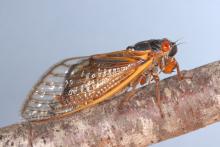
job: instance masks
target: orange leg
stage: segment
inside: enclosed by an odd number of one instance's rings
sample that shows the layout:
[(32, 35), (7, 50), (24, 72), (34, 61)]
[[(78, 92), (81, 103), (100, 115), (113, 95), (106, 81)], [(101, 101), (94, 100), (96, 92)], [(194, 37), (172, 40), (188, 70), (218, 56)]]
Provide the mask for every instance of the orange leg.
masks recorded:
[(165, 73), (172, 73), (176, 67), (177, 73), (177, 75), (179, 80), (183, 80), (184, 78), (185, 77), (181, 74), (178, 62), (174, 59), (176, 58), (168, 58), (167, 60), (166, 58), (166, 63), (167, 61), (166, 65), (162, 66), (161, 64), (160, 67), (161, 69), (162, 67), (162, 71)]
[(179, 81), (186, 79), (191, 79), (192, 81), (192, 76), (184, 76), (180, 71), (179, 65), (177, 61), (176, 64), (177, 74)]
[(184, 78), (185, 77), (181, 74), (178, 62), (176, 62), (177, 75), (179, 80), (183, 80)]
[(164, 117), (161, 107), (161, 103), (160, 90), (160, 86), (159, 82), (160, 80), (158, 74), (159, 73), (152, 73), (153, 78), (155, 82), (155, 92), (158, 108), (159, 106), (159, 110), (162, 118), (163, 117)]
[(122, 100), (119, 105), (119, 109), (123, 109), (123, 107), (127, 105), (127, 104), (133, 97), (136, 92), (136, 91), (137, 90), (132, 88), (132, 90), (126, 94), (126, 95)]

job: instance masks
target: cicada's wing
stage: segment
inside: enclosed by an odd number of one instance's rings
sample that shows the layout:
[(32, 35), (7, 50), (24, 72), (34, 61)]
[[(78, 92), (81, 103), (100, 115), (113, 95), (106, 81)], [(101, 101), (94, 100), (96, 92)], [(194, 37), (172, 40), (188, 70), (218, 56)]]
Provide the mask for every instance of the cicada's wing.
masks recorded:
[(54, 117), (58, 117), (63, 115), (72, 113), (80, 110), (91, 103), (98, 103), (100, 98), (126, 79), (132, 74), (141, 62), (139, 61), (128, 58), (112, 57), (95, 58), (91, 57), (87, 57), (73, 58), (65, 60), (52, 67), (39, 81), (33, 88), (26, 101), (23, 107), (22, 112), (22, 117), (30, 121), (35, 121), (49, 119)]
[(24, 104), (22, 109), (21, 112), (22, 117), (28, 120), (39, 120), (50, 117), (56, 115), (52, 107), (50, 106), (52, 106), (59, 108), (63, 106), (53, 97), (60, 96), (61, 96), (63, 92), (65, 84), (65, 80), (67, 75), (69, 71), (72, 66), (77, 65), (82, 68), (83, 64), (83, 63), (87, 61), (89, 57), (80, 57), (78, 58), (70, 58), (62, 61), (50, 68), (41, 78), (36, 84), (30, 92), (27, 99)]

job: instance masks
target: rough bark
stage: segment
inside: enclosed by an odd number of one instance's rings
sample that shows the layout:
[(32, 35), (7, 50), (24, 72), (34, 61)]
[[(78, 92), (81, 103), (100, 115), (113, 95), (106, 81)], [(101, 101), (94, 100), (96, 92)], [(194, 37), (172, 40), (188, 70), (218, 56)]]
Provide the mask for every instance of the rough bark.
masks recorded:
[(139, 89), (132, 100), (121, 110), (117, 108), (123, 98), (126, 94), (119, 96), (95, 106), (76, 113), (69, 117), (58, 120), (47, 122), (31, 124), (32, 128), (32, 132), (30, 132), (30, 125), (26, 122), (13, 125), (0, 129), (0, 146), (30, 146), (30, 139), (32, 142), (33, 146), (42, 147), (74, 147), (93, 147), (102, 146), (106, 147), (111, 146), (123, 146), (142, 147), (155, 143), (204, 127), (220, 120), (220, 61), (219, 61), (185, 72), (185, 76), (193, 78), (180, 81), (178, 81), (176, 76), (171, 77), (161, 81), (160, 83), (161, 89), (161, 105), (164, 115), (162, 119), (158, 108), (155, 102), (154, 84)]

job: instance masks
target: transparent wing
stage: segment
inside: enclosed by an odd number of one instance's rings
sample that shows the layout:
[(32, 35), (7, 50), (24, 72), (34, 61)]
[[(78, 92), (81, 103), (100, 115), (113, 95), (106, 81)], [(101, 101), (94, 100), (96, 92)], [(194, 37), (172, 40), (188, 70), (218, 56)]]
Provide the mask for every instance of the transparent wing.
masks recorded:
[(72, 58), (64, 60), (55, 65), (48, 70), (36, 84), (33, 88), (29, 94), (27, 99), (24, 104), (22, 110), (22, 117), (28, 120), (36, 120), (45, 118), (49, 118), (51, 116), (55, 115), (55, 113), (51, 106), (58, 107), (62, 107), (62, 105), (53, 97), (57, 96), (61, 96), (63, 92), (65, 84), (66, 75), (67, 75), (72, 65), (80, 65), (84, 63), (90, 57), (80, 57), (78, 58)]
[(52, 117), (75, 111), (77, 108), (87, 104), (97, 99), (113, 88), (132, 74), (135, 70), (135, 68), (142, 63), (135, 60), (129, 60), (121, 58), (100, 58), (96, 59), (91, 57), (80, 57), (76, 58), (67, 59), (53, 66), (39, 81), (33, 88), (28, 97), (23, 107), (22, 112), (22, 117), (26, 119), (31, 121), (36, 120), (48, 119)]

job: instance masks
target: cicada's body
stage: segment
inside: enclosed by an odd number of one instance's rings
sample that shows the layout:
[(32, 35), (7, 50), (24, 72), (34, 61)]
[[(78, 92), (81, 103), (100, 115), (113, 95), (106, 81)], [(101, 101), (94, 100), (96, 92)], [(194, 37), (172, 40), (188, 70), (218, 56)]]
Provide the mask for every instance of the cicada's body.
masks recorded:
[(129, 87), (135, 88), (137, 84), (141, 83), (142, 85), (147, 83), (146, 78), (150, 79), (153, 78), (156, 82), (160, 79), (157, 74), (159, 70), (168, 73), (172, 72), (174, 68), (178, 69), (178, 65), (173, 56), (174, 56), (177, 50), (176, 44), (166, 39), (159, 40), (150, 40), (137, 43), (133, 46), (129, 46), (126, 50), (104, 54), (99, 54), (86, 57), (72, 58), (64, 60), (52, 67), (39, 81), (33, 88), (28, 97), (22, 109), (22, 117), (30, 121), (36, 121), (45, 120), (53, 118), (57, 118), (65, 116), (99, 103), (112, 97)]

